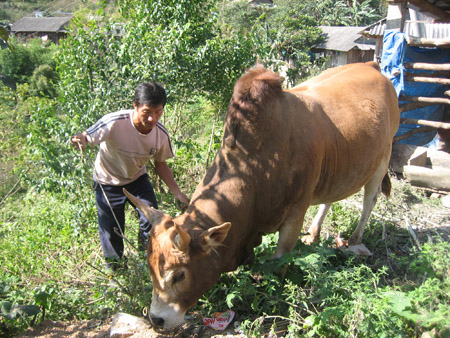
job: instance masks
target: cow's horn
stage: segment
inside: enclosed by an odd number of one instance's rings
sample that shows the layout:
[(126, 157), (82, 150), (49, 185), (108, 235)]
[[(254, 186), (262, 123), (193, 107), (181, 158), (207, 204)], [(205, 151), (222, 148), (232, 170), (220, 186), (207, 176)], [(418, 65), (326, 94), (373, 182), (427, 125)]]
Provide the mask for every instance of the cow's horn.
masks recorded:
[(157, 225), (166, 214), (164, 212), (151, 207), (142, 200), (128, 192), (125, 188), (123, 188), (123, 192), (127, 197), (133, 204), (136, 207), (141, 211), (150, 222), (153, 226)]
[(191, 238), (189, 234), (182, 226), (178, 225), (175, 226), (177, 233), (174, 239), (174, 242), (177, 248), (181, 251), (185, 251), (189, 245)]

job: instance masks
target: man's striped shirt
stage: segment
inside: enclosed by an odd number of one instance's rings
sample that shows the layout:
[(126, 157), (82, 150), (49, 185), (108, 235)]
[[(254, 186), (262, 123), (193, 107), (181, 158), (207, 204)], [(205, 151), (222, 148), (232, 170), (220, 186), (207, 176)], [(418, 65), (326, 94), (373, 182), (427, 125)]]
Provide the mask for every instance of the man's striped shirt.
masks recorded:
[(110, 185), (125, 185), (135, 180), (146, 172), (146, 163), (153, 157), (155, 161), (161, 162), (174, 156), (172, 149), (169, 135), (166, 129), (159, 121), (149, 134), (141, 134), (135, 127), (132, 120), (132, 115), (135, 110), (124, 110), (112, 113), (104, 116), (93, 125), (86, 130), (88, 142), (93, 145), (100, 145), (98, 154), (95, 163), (94, 176), (94, 180), (100, 183)]

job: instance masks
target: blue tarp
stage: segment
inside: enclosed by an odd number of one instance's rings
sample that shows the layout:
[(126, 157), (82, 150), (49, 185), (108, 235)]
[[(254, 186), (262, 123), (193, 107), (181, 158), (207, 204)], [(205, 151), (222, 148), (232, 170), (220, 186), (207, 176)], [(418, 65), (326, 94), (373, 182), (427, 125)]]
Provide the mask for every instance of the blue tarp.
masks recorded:
[[(405, 69), (404, 63), (413, 62), (434, 63), (441, 64), (450, 62), (450, 49), (414, 47), (407, 46), (404, 33), (396, 31), (389, 30), (385, 32), (383, 40), (383, 51), (380, 64), (382, 73), (390, 79), (394, 86), (399, 98), (401, 95), (412, 97), (416, 96), (433, 97), (444, 97), (444, 92), (448, 87), (444, 85), (430, 83), (410, 82), (405, 79), (405, 72), (412, 73), (422, 73), (426, 71), (421, 70)], [(444, 105), (435, 105), (409, 111), (403, 112), (400, 117), (438, 121), (442, 121), (445, 109)], [(431, 144), (436, 135), (436, 131), (424, 133), (418, 133), (407, 139), (399, 142), (416, 145), (427, 146)], [(396, 135), (401, 135), (421, 126), (408, 124), (401, 124)], [(407, 102), (399, 101), (400, 105)], [(431, 70), (426, 73), (433, 73)]]

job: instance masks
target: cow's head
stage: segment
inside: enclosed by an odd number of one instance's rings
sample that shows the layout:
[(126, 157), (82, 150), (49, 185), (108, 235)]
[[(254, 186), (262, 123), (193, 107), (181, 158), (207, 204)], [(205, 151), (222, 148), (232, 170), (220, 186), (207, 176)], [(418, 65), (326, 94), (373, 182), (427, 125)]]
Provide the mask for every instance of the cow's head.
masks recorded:
[(227, 235), (231, 225), (229, 222), (205, 230), (195, 229), (188, 232), (181, 224), (177, 224), (177, 220), (162, 211), (152, 208), (142, 201), (129, 193), (124, 188), (124, 192), (131, 202), (144, 213), (152, 225), (147, 252), (149, 268), (153, 285), (152, 299), (149, 316), (153, 326), (167, 330), (183, 324), (186, 311), (195, 304), (198, 300), (218, 279), (222, 271), (219, 266), (215, 266), (215, 250), (220, 246)]

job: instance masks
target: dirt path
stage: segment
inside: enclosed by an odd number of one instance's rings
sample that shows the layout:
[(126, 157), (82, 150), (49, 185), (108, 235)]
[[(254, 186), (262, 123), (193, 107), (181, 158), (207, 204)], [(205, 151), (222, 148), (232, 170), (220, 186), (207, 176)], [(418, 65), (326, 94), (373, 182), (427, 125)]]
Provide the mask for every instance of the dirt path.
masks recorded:
[[(106, 338), (110, 336), (111, 319), (104, 321), (100, 320), (74, 321), (68, 322), (55, 322), (47, 320), (29, 329), (16, 337), (21, 338), (57, 338), (61, 337), (70, 338)], [(152, 329), (146, 329), (127, 337), (134, 338), (166, 338), (170, 337), (177, 338), (189, 338), (187, 337), (205, 338), (216, 337), (214, 338), (228, 337), (242, 338), (246, 336), (239, 334), (235, 334), (233, 327), (224, 331), (218, 331), (202, 326), (190, 326), (177, 333), (166, 335), (157, 332)]]

